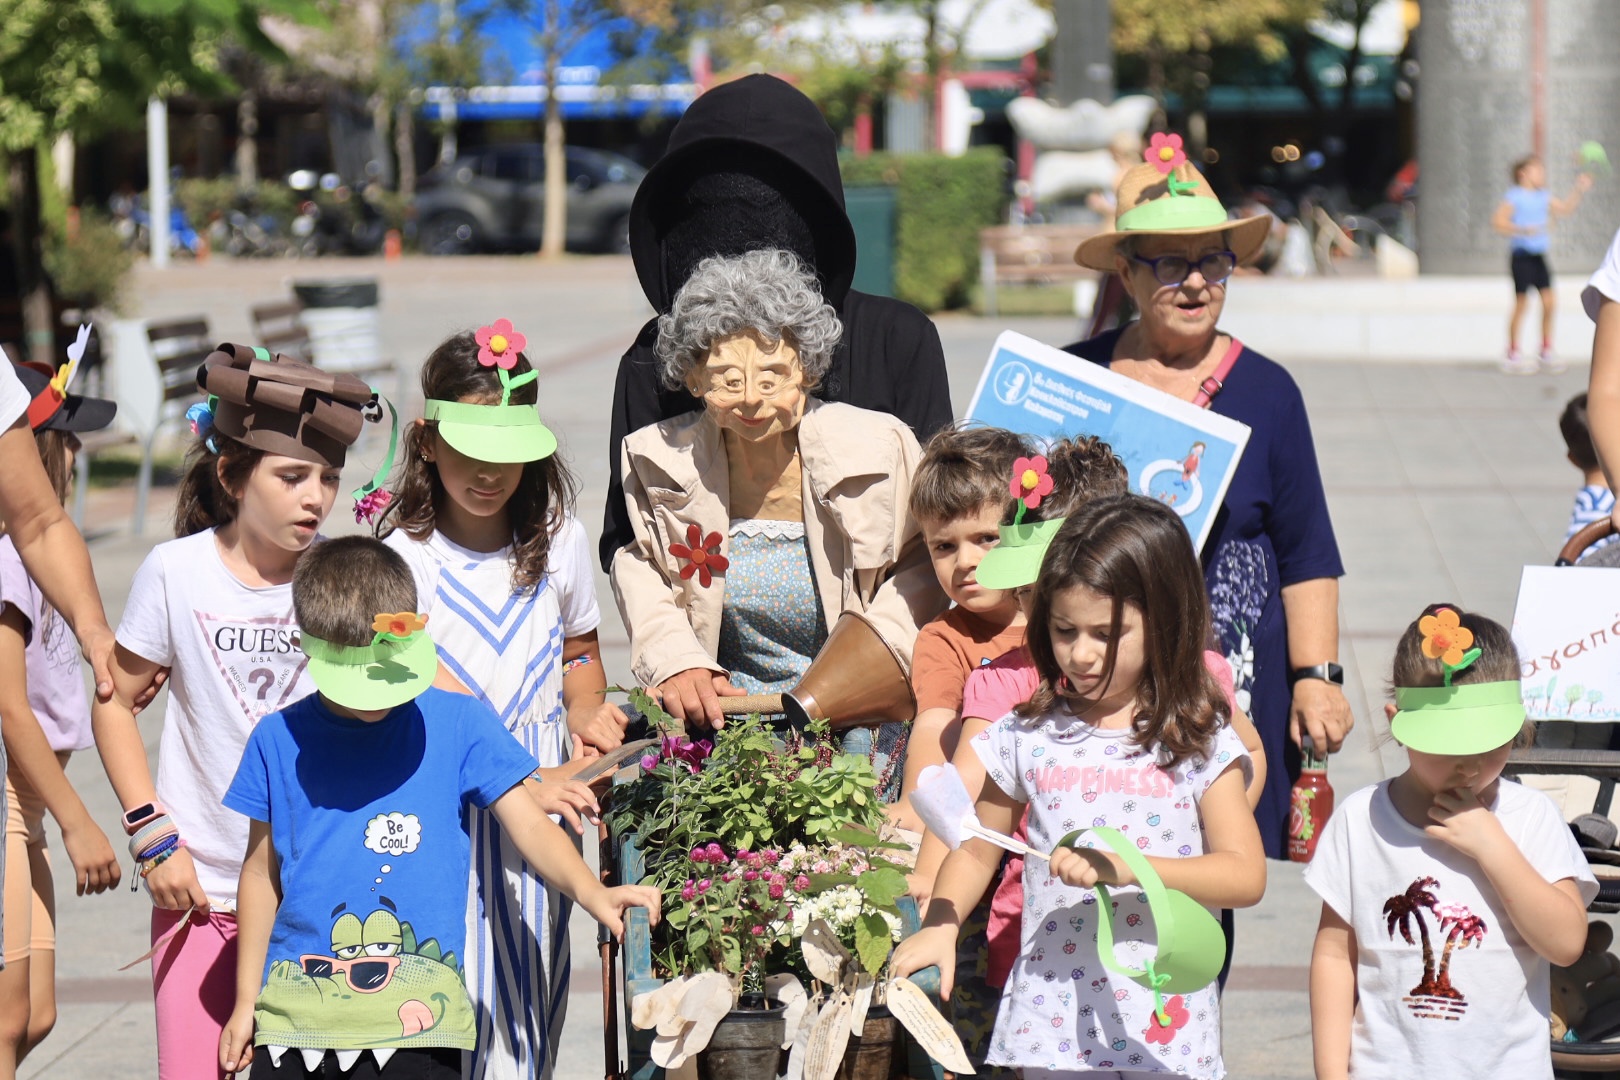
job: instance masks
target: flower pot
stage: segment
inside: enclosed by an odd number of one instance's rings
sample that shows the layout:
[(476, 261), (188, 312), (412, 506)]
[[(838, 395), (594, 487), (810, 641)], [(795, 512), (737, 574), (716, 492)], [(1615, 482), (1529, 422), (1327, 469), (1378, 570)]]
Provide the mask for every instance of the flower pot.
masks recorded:
[(862, 1031), (852, 1034), (842, 1062), (836, 1074), (836, 1080), (888, 1080), (896, 1073), (895, 1066), (901, 1064), (901, 1056), (895, 1053), (900, 1026), (887, 1007), (874, 1005), (870, 1008)]
[(782, 1053), (781, 1045), (786, 1035), (785, 1004), (773, 1007), (737, 1008), (729, 1012), (716, 1027), (706, 1048), (696, 1055), (697, 1069), (700, 1080), (776, 1080)]

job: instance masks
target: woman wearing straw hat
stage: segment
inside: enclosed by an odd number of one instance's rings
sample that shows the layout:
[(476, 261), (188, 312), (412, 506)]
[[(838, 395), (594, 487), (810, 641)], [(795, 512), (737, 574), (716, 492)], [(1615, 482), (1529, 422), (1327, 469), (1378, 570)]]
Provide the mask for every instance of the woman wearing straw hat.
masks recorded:
[(1270, 858), (1285, 856), (1290, 787), (1300, 771), (1300, 740), (1307, 737), (1318, 749), (1337, 750), (1353, 723), (1338, 662), (1338, 579), (1344, 572), (1332, 529), (1302, 395), (1286, 370), (1218, 329), (1229, 277), (1259, 254), (1267, 237), (1267, 218), (1231, 220), (1204, 177), (1187, 162), (1179, 135), (1157, 134), (1144, 154), (1146, 161), (1123, 174), (1117, 189), (1118, 216), (1113, 230), (1086, 240), (1075, 253), (1078, 264), (1118, 275), (1141, 313), (1136, 322), (1067, 347), (1067, 352), (1246, 424), (1252, 434), (1202, 554), (1216, 632), (1234, 668), (1238, 700), (1259, 729), (1272, 767), (1256, 813)]

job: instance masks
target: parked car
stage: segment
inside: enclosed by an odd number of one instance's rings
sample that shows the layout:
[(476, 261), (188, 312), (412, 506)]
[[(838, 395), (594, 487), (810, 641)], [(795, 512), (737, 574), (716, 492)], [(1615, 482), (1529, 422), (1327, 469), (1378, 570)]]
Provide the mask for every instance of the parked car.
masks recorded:
[[(416, 200), (419, 242), (422, 250), (436, 255), (535, 248), (540, 245), (544, 210), (544, 156), (541, 144), (504, 144), (468, 151), (448, 166), (438, 167), (423, 177)], [(646, 170), (626, 157), (593, 149), (570, 147), (566, 148), (567, 212), (566, 248), (621, 253), (628, 252), (628, 222), (632, 199)]]

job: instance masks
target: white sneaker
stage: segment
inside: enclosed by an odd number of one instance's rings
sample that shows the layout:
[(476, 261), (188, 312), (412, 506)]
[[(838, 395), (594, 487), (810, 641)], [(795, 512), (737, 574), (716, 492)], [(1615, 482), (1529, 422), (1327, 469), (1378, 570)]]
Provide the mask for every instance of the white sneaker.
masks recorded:
[(1499, 365), (1501, 371), (1505, 374), (1519, 376), (1526, 376), (1535, 374), (1538, 369), (1536, 361), (1523, 356), (1515, 349), (1509, 351)]
[(1544, 349), (1539, 355), (1539, 368), (1542, 372), (1554, 375), (1564, 373), (1567, 369), (1566, 363), (1550, 349)]

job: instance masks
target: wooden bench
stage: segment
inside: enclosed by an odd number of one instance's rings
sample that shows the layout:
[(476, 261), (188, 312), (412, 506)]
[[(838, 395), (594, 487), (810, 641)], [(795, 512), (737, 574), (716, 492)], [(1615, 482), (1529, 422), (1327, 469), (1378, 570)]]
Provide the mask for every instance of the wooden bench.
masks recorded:
[[(147, 348), (145, 377), (155, 382), (156, 405), (143, 430), (136, 433), (142, 445), (142, 457), (137, 480), (137, 491), (132, 530), (137, 536), (143, 532), (153, 466), (153, 452), (157, 437), (183, 410), (178, 408), (178, 403), (201, 400), (196, 381), (197, 370), (216, 346), (206, 318), (201, 315), (147, 324), (145, 333)], [(120, 398), (127, 389), (119, 385)], [(127, 373), (134, 364), (123, 366)]]
[(984, 315), (995, 315), (998, 309), (997, 290), (1000, 284), (1040, 284), (1072, 282), (1100, 277), (1096, 271), (1078, 265), (1073, 259), (1080, 242), (1100, 232), (1097, 225), (1009, 225), (985, 228), (980, 231), (980, 278)]
[[(258, 344), (272, 352), (313, 363), (314, 359), (310, 333), (302, 318), (304, 306), (296, 299), (254, 305), (249, 308)], [(339, 370), (358, 376), (374, 386), (381, 379), (397, 380), (397, 371), (393, 360), (378, 359), (368, 364), (338, 367), (328, 364), (326, 370)]]

